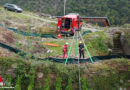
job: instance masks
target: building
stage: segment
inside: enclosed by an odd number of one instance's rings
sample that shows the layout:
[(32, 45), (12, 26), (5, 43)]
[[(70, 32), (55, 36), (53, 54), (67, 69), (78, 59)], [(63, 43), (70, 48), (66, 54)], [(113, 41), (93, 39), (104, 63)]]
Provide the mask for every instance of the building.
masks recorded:
[(110, 26), (110, 23), (107, 17), (82, 17), (81, 19), (87, 23), (97, 24), (98, 25), (104, 27)]

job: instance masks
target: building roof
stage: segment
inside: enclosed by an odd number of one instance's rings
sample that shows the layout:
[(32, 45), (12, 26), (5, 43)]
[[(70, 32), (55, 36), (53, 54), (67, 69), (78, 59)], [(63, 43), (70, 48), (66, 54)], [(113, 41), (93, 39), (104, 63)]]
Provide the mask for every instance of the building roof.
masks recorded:
[(81, 17), (81, 19), (105, 19), (108, 23), (110, 27), (110, 23), (108, 17)]

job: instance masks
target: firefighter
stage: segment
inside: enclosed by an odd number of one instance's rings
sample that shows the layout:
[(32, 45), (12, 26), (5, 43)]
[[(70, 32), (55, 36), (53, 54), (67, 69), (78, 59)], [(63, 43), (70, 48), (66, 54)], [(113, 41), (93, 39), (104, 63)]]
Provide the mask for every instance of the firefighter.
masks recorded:
[(63, 60), (66, 56), (67, 59), (68, 53), (68, 43), (67, 41), (65, 45), (64, 45), (62, 49), (63, 49), (63, 54), (62, 58)]
[(81, 60), (81, 56), (82, 56), (84, 60), (84, 45), (80, 40), (79, 45), (79, 52), (80, 58)]

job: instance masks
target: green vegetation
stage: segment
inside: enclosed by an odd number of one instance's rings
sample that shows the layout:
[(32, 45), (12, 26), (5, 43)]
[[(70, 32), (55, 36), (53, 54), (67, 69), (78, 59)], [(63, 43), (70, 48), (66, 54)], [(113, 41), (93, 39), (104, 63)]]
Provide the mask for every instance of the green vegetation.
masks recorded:
[(72, 78), (69, 78), (68, 80), (68, 84), (66, 88), (64, 89), (67, 90), (73, 90), (72, 87)]
[[(66, 13), (78, 13), (82, 15), (83, 16), (108, 16), (110, 21), (112, 25), (123, 24), (128, 23), (129, 21), (130, 16), (128, 15), (130, 14), (129, 9), (129, 5), (130, 1), (128, 0), (97, 0), (67, 0), (66, 7)], [(3, 5), (8, 2), (9, 3), (14, 3), (18, 5), (24, 9), (25, 10), (36, 12), (41, 12), (50, 14), (54, 16), (54, 15), (58, 15), (59, 16), (63, 15), (63, 6), (64, 0), (61, 1), (57, 0), (39, 0), (40, 1), (34, 0), (18, 0), (20, 1), (14, 0), (1, 0), (1, 1), (0, 5), (4, 6)]]
[[(48, 18), (43, 17), (43, 19), (45, 19), (46, 20), (41, 20), (40, 18), (39, 20), (40, 16), (38, 16), (38, 14), (30, 12), (24, 11), (22, 14), (8, 11), (3, 9), (3, 7), (0, 7), (0, 13), (3, 13), (1, 14), (0, 15), (0, 24), (4, 24), (8, 26), (9, 27), (13, 27), (19, 29), (17, 30), (21, 30), (28, 33), (32, 32), (30, 33), (44, 34), (42, 33), (47, 34), (56, 34), (56, 25), (57, 27), (56, 23), (49, 23), (46, 21), (44, 21), (47, 20), (51, 20), (56, 21), (55, 19), (50, 19), (47, 17)], [(34, 18), (28, 15), (31, 15), (35, 17), (36, 15), (36, 18)]]
[(86, 80), (87, 79), (83, 78), (82, 77), (81, 82), (82, 88), (81, 86), (82, 90), (88, 90), (87, 87)]
[(16, 82), (15, 86), (15, 90), (21, 90), (21, 76), (18, 76)]
[[(23, 88), (27, 90), (38, 89), (49, 90), (52, 88), (58, 90), (66, 89), (67, 90), (76, 90), (79, 88), (78, 85), (78, 69), (77, 65), (73, 64), (72, 64), (65, 66), (64, 64), (49, 62), (50, 61), (46, 62), (41, 61), (25, 60), (27, 61), (17, 58), (18, 59), (10, 57), (8, 58), (4, 57), (0, 57), (0, 72), (1, 70), (3, 74), (2, 75), (3, 77), (7, 75), (8, 71), (8, 69), (13, 69), (15, 70), (11, 72), (11, 77), (5, 77), (6, 80), (7, 78), (9, 82), (15, 86), (17, 90), (21, 90), (21, 88)], [(121, 59), (116, 59), (109, 61), (104, 61), (97, 63), (90, 64), (92, 63), (83, 64), (81, 68), (81, 88), (84, 90), (100, 90), (108, 90), (108, 88), (113, 89), (117, 89), (120, 87), (124, 88), (128, 88), (129, 86), (128, 82), (129, 78), (130, 72), (127, 71), (127, 68), (128, 64), (130, 61), (123, 58)], [(39, 79), (38, 74), (39, 72), (43, 73), (43, 76), (40, 78)], [(4, 68), (4, 72), (3, 70)]]
[(125, 35), (125, 39), (129, 46), (130, 46), (130, 24), (126, 24), (121, 27), (121, 31), (123, 31)]
[(55, 90), (62, 90), (62, 85), (61, 82), (62, 84), (62, 79), (59, 77), (57, 78), (56, 79)]
[[(51, 57), (62, 58), (62, 47), (66, 42), (71, 43), (72, 39), (44, 39), (40, 37), (25, 37), (17, 33), (13, 33), (14, 42), (8, 45), (21, 50), (27, 53), (26, 58), (22, 58), (20, 57), (23, 53), (14, 54), (10, 57), (0, 57), (0, 71), (4, 79), (8, 82), (7, 86), (11, 86), (11, 85), (15, 86), (15, 90), (22, 90), (23, 88), (26, 90), (53, 90), (51, 89), (60, 90), (64, 89), (67, 90), (75, 90), (79, 89), (78, 80), (79, 80), (78, 75), (78, 68), (76, 64), (72, 64), (66, 65), (59, 63), (53, 63), (55, 62), (37, 60), (37, 58), (31, 59), (32, 56), (43, 58)], [(129, 83), (130, 77), (130, 72), (128, 72), (128, 65), (130, 61), (129, 59), (120, 58), (122, 59), (114, 59), (106, 61), (99, 62), (91, 64), (92, 63), (85, 63), (81, 64), (80, 68), (81, 78), (81, 86), (82, 90), (116, 90), (121, 87), (126, 89), (130, 87)], [(70, 12), (78, 13), (83, 16), (109, 16), (110, 22), (114, 25), (120, 24), (124, 24), (120, 29), (125, 32), (125, 38), (130, 46), (130, 42), (129, 35), (130, 37), (129, 28), (130, 25), (125, 23), (129, 23), (129, 13), (128, 6), (129, 0), (96, 0), (98, 1), (92, 0), (67, 0), (66, 14)], [(52, 34), (56, 35), (55, 30), (56, 32), (56, 24), (52, 23), (47, 23), (40, 20), (29, 17), (21, 14), (8, 11), (4, 10), (3, 7), (0, 7), (0, 23), (7, 25), (10, 27), (15, 27), (26, 32), (29, 32), (41, 34)], [(62, 15), (63, 7), (63, 1), (53, 0), (48, 1), (46, 0), (25, 0), (27, 1), (22, 0), (16, 1), (18, 0), (1, 0), (1, 6), (7, 1), (11, 3), (15, 3), (19, 5), (26, 10), (31, 10), (29, 11), (48, 13), (52, 15)], [(113, 48), (112, 37), (107, 36), (105, 32), (107, 28), (104, 28), (104, 31), (101, 31), (87, 34), (83, 37), (88, 48), (92, 56), (101, 55), (108, 55), (108, 48)], [(44, 45), (44, 43), (49, 43), (58, 44), (60, 47), (53, 47)], [(75, 56), (76, 46), (76, 41), (75, 39), (71, 53)], [(23, 14), (38, 15), (38, 14), (25, 11), (24, 10)], [(48, 17), (41, 16), (45, 19), (49, 20)], [(43, 9), (41, 5), (45, 7)], [(2, 52), (0, 50), (0, 55)], [(85, 51), (86, 58), (87, 56)], [(50, 50), (51, 52), (47, 52)], [(37, 16), (38, 17), (41, 15)]]
[(42, 89), (43, 90), (50, 90), (50, 78), (49, 77), (45, 79), (45, 83)]
[(30, 80), (28, 88), (28, 90), (33, 90), (34, 86), (34, 81), (35, 83), (34, 77), (35, 79), (35, 75), (34, 73), (31, 77), (30, 75)]
[(88, 34), (84, 36), (85, 40), (85, 42), (89, 50), (91, 55), (93, 56), (94, 55), (107, 55), (108, 53), (108, 47), (106, 43), (107, 39), (106, 34), (104, 32), (98, 31), (100, 32), (96, 32)]

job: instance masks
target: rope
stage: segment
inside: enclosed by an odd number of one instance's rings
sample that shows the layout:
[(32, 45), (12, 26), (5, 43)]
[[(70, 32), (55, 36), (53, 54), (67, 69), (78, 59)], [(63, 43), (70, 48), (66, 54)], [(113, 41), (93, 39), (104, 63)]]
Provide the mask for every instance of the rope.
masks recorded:
[[(79, 83), (79, 90), (81, 90), (81, 81), (80, 76), (81, 78), (80, 73), (80, 64), (79, 59), (79, 55), (77, 53), (78, 63), (78, 71)], [(78, 39), (75, 41), (77, 42), (76, 45), (77, 46), (76, 50), (77, 52), (78, 46)], [(77, 36), (78, 38), (78, 34), (77, 32)]]
[(70, 48), (68, 52), (68, 55), (66, 59), (65, 64), (65, 66), (67, 62), (71, 51), (74, 39), (75, 35), (76, 34), (74, 34), (72, 42)]
[(80, 38), (81, 36), (82, 42), (83, 42), (88, 55), (92, 63), (93, 63), (93, 61), (89, 52), (87, 46), (86, 46), (84, 41), (82, 37), (80, 32), (79, 31)]
[[(78, 38), (76, 40), (76, 55), (77, 57), (77, 53), (78, 45)], [(77, 34), (77, 38), (78, 37), (78, 33), (75, 34)]]

